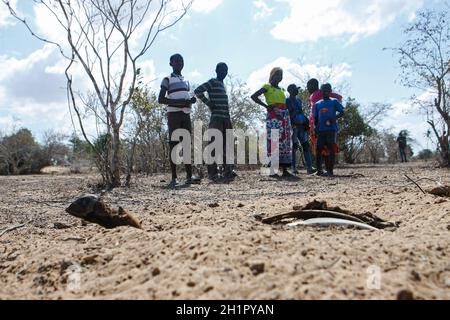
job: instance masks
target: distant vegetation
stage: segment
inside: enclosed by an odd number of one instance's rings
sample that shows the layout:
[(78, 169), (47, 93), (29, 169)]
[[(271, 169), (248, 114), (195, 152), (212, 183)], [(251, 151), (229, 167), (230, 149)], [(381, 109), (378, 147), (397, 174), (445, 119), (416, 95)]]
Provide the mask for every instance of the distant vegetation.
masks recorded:
[[(107, 165), (109, 139), (107, 134), (102, 134), (90, 144), (76, 135), (69, 137), (53, 132), (47, 132), (44, 136), (43, 143), (38, 143), (28, 129), (22, 128), (8, 135), (0, 135), (0, 175), (33, 174), (40, 173), (42, 168), (53, 165), (66, 166), (70, 168), (72, 173), (81, 172), (83, 167), (95, 166), (100, 174), (106, 170), (103, 166)], [(131, 105), (132, 112), (127, 116), (129, 120), (123, 130), (121, 144), (121, 169), (127, 178), (126, 183), (130, 182), (132, 175), (137, 173), (149, 175), (168, 171), (169, 166), (168, 159), (168, 133), (164, 106), (159, 105), (155, 95), (146, 87), (136, 89)], [(375, 104), (365, 108), (363, 113), (360, 103), (350, 98), (346, 102), (346, 114), (340, 121), (341, 130), (338, 142), (341, 150), (339, 162), (352, 164), (361, 163), (394, 163), (398, 161), (397, 133), (373, 127), (385, 116), (389, 109), (388, 105)], [(246, 129), (255, 128), (263, 122), (264, 114), (261, 109), (248, 99), (249, 91), (245, 84), (235, 79), (230, 79), (230, 111), (236, 128)], [(200, 102), (193, 108), (192, 121), (199, 120), (208, 123), (208, 108)], [(430, 150), (422, 150), (415, 159), (422, 160), (436, 159), (438, 152)], [(407, 131), (409, 144), (408, 151), (410, 157), (414, 155), (410, 145), (413, 141)]]
[(60, 164), (68, 162), (69, 148), (63, 142), (63, 136), (50, 132), (45, 135), (43, 144), (38, 144), (35, 140), (30, 130), (23, 128), (9, 135), (0, 136), (0, 174), (6, 175), (27, 174), (40, 173), (41, 168), (54, 164)]
[(429, 137), (437, 146), (440, 161), (443, 166), (450, 167), (450, 145), (449, 141), (450, 121), (450, 10), (439, 11), (425, 10), (418, 13), (417, 17), (404, 31), (406, 39), (398, 48), (390, 48), (398, 55), (401, 72), (400, 78), (403, 85), (412, 89), (419, 90), (419, 94), (427, 93), (429, 97), (425, 99), (417, 96), (412, 97), (413, 103), (420, 107), (421, 112), (426, 114), (429, 127)]
[[(166, 11), (167, 2), (161, 2), (160, 14), (153, 15), (149, 2), (142, 1), (142, 5), (132, 6), (131, 11), (123, 6), (112, 8), (109, 1), (102, 1), (97, 7), (91, 4), (83, 10), (71, 10), (85, 5), (85, 1), (77, 0), (72, 2), (62, 2), (61, 8), (50, 5), (44, 6), (54, 15), (63, 17), (56, 26), (68, 34), (67, 43), (57, 44), (63, 55), (69, 58), (66, 72), (69, 104), (81, 129), (80, 134), (68, 138), (56, 133), (48, 132), (42, 144), (37, 143), (31, 132), (25, 128), (0, 136), (0, 174), (24, 174), (39, 173), (43, 167), (56, 164), (71, 166), (76, 173), (83, 162), (94, 163), (103, 179), (103, 184), (108, 188), (129, 184), (133, 173), (153, 174), (166, 171), (168, 164), (167, 132), (165, 108), (157, 103), (155, 95), (141, 82), (142, 74), (137, 62), (149, 51), (160, 32), (172, 27), (186, 15), (190, 8), (191, 1), (178, 12)], [(422, 160), (439, 159), (442, 165), (450, 166), (450, 148), (449, 144), (450, 116), (449, 76), (450, 72), (450, 43), (449, 12), (424, 11), (404, 30), (405, 42), (397, 48), (389, 48), (398, 54), (402, 73), (402, 81), (405, 86), (421, 90), (419, 94), (427, 92), (432, 95), (431, 101), (415, 100), (426, 114), (430, 131), (429, 138), (436, 144), (436, 150), (422, 150), (416, 158)], [(341, 129), (338, 140), (341, 152), (339, 161), (347, 163), (394, 163), (398, 160), (397, 139), (398, 133), (380, 129), (379, 123), (389, 113), (390, 105), (378, 103), (363, 107), (352, 98), (345, 100), (346, 111), (345, 116), (339, 120)], [(263, 123), (264, 115), (260, 107), (250, 101), (248, 87), (241, 81), (230, 77), (228, 84), (231, 116), (235, 128), (248, 129)], [(85, 74), (92, 82), (95, 92), (79, 92), (72, 79), (71, 68), (80, 61)], [(136, 54), (130, 51), (131, 44), (140, 36), (134, 34), (140, 24), (148, 18), (157, 27), (148, 29), (147, 40)], [(203, 103), (194, 105), (193, 120), (202, 120), (205, 125), (208, 121), (209, 110)], [(94, 139), (87, 135), (84, 128), (89, 121), (94, 121), (99, 129)], [(8, 7), (11, 14), (33, 31), (25, 18), (18, 16), (7, 1), (3, 1)], [(299, 93), (305, 104), (305, 113), (309, 114), (308, 94), (304, 90)], [(410, 158), (414, 155), (411, 145), (410, 133), (406, 132), (409, 143), (407, 150)], [(109, 50), (111, 39), (119, 39), (117, 50)], [(109, 69), (114, 66), (113, 61), (123, 61), (114, 72)], [(76, 43), (70, 35), (74, 32), (80, 36)], [(40, 40), (49, 41), (32, 32)], [(63, 48), (72, 48), (65, 53)], [(126, 31), (121, 27), (128, 24)], [(299, 78), (299, 84), (306, 83)], [(70, 17), (63, 13), (70, 12)], [(116, 81), (119, 74), (121, 81)]]

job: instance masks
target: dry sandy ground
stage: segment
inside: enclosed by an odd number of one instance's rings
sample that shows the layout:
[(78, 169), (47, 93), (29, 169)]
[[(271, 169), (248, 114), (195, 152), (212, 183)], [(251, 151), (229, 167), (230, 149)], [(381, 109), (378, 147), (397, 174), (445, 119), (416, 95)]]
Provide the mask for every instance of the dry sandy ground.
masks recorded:
[[(174, 190), (164, 190), (163, 176), (136, 179), (134, 187), (117, 189), (105, 196), (105, 201), (115, 207), (121, 205), (143, 222), (144, 230), (123, 227), (109, 231), (93, 224), (83, 225), (63, 210), (77, 197), (92, 192), (88, 183), (95, 183), (95, 177), (82, 175), (50, 175), (15, 177), (0, 177), (0, 229), (24, 223), (26, 227), (3, 234), (0, 238), (0, 299), (311, 299), (396, 299), (399, 290), (408, 289), (419, 299), (450, 299), (450, 202), (445, 199), (423, 194), (402, 175), (406, 173), (415, 179), (426, 177), (450, 185), (450, 171), (434, 169), (424, 164), (409, 165), (348, 167), (336, 170), (341, 176), (362, 173), (363, 177), (342, 177), (331, 180), (322, 178), (301, 176), (301, 181), (278, 181), (263, 177), (256, 172), (241, 172), (238, 180), (228, 185), (202, 185)], [(303, 205), (315, 199), (327, 200), (329, 205), (337, 205), (358, 213), (369, 211), (389, 221), (401, 221), (401, 227), (395, 231), (366, 231), (344, 228), (323, 228), (305, 227), (298, 229), (262, 224), (255, 219), (254, 214), (269, 216), (289, 211), (296, 205)], [(437, 186), (432, 180), (419, 180), (425, 190)], [(258, 265), (262, 273), (253, 272)], [(64, 230), (59, 223), (69, 227)]]

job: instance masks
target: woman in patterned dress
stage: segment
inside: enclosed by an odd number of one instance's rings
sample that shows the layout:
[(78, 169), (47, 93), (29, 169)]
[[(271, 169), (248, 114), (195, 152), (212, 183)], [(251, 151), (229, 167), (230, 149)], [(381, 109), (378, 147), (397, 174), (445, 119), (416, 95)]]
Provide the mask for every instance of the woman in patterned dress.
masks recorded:
[[(283, 177), (288, 177), (292, 176), (287, 170), (290, 166), (292, 162), (292, 130), (289, 112), (286, 106), (286, 98), (284, 89), (280, 88), (279, 85), (283, 78), (283, 70), (280, 68), (275, 68), (270, 72), (269, 84), (264, 85), (261, 89), (254, 93), (251, 98), (256, 103), (267, 109), (266, 127), (267, 133), (267, 149), (268, 157), (271, 158), (272, 149), (271, 132), (276, 129), (279, 130), (279, 164), (283, 171)], [(258, 98), (262, 95), (265, 95), (265, 103)], [(277, 176), (271, 169), (272, 176)]]

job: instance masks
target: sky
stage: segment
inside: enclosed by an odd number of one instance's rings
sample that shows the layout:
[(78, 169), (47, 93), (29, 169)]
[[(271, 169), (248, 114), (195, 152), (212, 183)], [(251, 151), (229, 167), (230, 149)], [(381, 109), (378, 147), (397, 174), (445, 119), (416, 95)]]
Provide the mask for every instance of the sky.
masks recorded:
[[(175, 53), (181, 53), (185, 60), (184, 76), (193, 84), (200, 84), (213, 77), (216, 64), (223, 61), (229, 65), (230, 74), (246, 82), (250, 89), (256, 90), (266, 83), (272, 67), (278, 66), (284, 69), (284, 79), (281, 85), (286, 88), (291, 82), (305, 88), (305, 78), (329, 75), (331, 82), (336, 89), (342, 89), (344, 96), (354, 98), (364, 106), (374, 103), (389, 103), (394, 107), (388, 117), (379, 125), (383, 128), (390, 129), (396, 134), (401, 130), (408, 129), (417, 142), (413, 145), (416, 151), (433, 146), (424, 136), (428, 128), (422, 115), (409, 101), (412, 95), (422, 96), (427, 94), (405, 88), (400, 84), (398, 58), (382, 48), (399, 46), (404, 40), (402, 29), (415, 19), (417, 11), (428, 8), (443, 10), (448, 0), (218, 0), (194, 0), (194, 4), (186, 17), (179, 23), (159, 36), (154, 44), (139, 63), (144, 73), (144, 82), (157, 91), (162, 78), (170, 74), (169, 57)], [(65, 89), (66, 82), (63, 72), (66, 62), (57, 49), (32, 37), (23, 24), (11, 18), (5, 5), (0, 1), (0, 131), (6, 132), (23, 127), (30, 128), (38, 140), (49, 130), (70, 134), (73, 130)], [(53, 20), (29, 0), (12, 0), (11, 4), (44, 36), (62, 39)], [(79, 84), (79, 90), (87, 89), (84, 84)]]

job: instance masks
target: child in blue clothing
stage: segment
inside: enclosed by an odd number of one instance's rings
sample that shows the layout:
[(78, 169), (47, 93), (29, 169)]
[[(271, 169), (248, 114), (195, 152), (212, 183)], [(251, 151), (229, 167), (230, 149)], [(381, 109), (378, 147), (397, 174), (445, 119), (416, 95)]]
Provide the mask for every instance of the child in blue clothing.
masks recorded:
[(312, 157), (309, 142), (308, 143), (309, 122), (303, 112), (303, 107), (301, 99), (298, 96), (299, 92), (299, 88), (294, 84), (290, 84), (287, 89), (290, 95), (286, 100), (286, 105), (288, 109), (290, 114), (291, 122), (293, 129), (293, 142), (294, 146), (292, 150), (293, 155), (292, 158), (292, 169), (294, 174), (297, 174), (298, 172), (296, 168), (296, 158), (295, 156), (296, 150), (302, 147), (306, 166), (308, 174), (314, 173), (312, 166)]
[(339, 129), (337, 123), (337, 119), (343, 116), (344, 112), (344, 108), (340, 102), (330, 98), (332, 88), (330, 84), (324, 84), (321, 88), (323, 99), (315, 105), (314, 116), (314, 122), (316, 135), (318, 136), (317, 143), (317, 165), (318, 175), (324, 175), (322, 168), (322, 151), (326, 145), (330, 154), (330, 160), (327, 164), (327, 176), (333, 176), (334, 172), (335, 154), (333, 145), (336, 141), (336, 135)]

